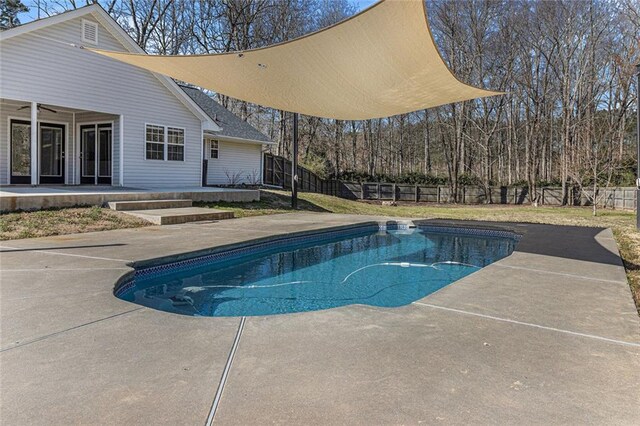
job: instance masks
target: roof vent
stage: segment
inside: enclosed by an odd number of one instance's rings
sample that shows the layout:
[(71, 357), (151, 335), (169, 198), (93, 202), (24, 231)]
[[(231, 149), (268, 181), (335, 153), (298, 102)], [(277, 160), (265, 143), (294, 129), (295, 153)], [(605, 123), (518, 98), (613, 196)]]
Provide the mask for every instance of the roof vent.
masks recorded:
[(82, 41), (96, 45), (98, 44), (98, 23), (82, 19), (82, 24), (82, 38), (81, 36)]

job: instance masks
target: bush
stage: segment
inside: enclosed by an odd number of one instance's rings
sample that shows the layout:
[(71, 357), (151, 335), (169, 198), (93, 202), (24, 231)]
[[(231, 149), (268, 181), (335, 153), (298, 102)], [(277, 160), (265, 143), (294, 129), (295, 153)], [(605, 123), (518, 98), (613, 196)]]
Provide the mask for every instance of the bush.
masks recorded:
[(460, 175), (458, 179), (458, 184), (461, 186), (475, 186), (482, 185), (482, 182), (480, 178), (474, 175), (473, 175), (465, 173), (461, 175)]
[(346, 171), (341, 173), (338, 177), (339, 180), (358, 182), (375, 182), (398, 183), (432, 185), (447, 185), (447, 178), (435, 176), (418, 172), (408, 172), (398, 176), (392, 176), (384, 174), (377, 174), (371, 175), (367, 173), (354, 171)]
[(329, 173), (330, 165), (326, 159), (318, 155), (310, 153), (300, 162), (300, 165), (316, 175), (322, 179), (328, 179)]

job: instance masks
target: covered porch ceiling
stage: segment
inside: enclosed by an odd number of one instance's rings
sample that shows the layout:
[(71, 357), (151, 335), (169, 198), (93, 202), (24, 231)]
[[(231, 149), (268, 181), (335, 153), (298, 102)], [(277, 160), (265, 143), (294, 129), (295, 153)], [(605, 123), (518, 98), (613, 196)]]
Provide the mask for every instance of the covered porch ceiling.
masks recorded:
[[(39, 118), (46, 117), (54, 117), (61, 116), (65, 114), (82, 114), (84, 113), (99, 114), (107, 116), (118, 116), (118, 113), (112, 113), (101, 111), (75, 108), (58, 104), (37, 103)], [(10, 116), (22, 114), (30, 114), (31, 110), (32, 102), (14, 99), (0, 98), (0, 107)]]
[(231, 53), (210, 55), (158, 56), (90, 49), (94, 52), (238, 99), (282, 110), (327, 118), (351, 120), (369, 119), (396, 115), (455, 102), (501, 94), (472, 86), (459, 81), (448, 68), (439, 53), (430, 30), (423, 0), (383, 0), (360, 13), (333, 26), (291, 41), (259, 49)]

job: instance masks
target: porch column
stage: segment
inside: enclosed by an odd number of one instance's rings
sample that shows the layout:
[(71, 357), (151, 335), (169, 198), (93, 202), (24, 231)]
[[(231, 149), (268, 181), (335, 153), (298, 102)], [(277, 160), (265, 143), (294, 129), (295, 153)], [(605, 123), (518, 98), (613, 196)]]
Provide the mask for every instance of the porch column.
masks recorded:
[(38, 163), (39, 165), (38, 138), (38, 120), (37, 102), (31, 102), (31, 117), (30, 138), (31, 154), (30, 158), (31, 172), (31, 185), (38, 185), (39, 181), (39, 170)]
[(119, 118), (119, 175), (118, 179), (119, 183), (119, 186), (124, 187), (124, 115), (120, 115)]

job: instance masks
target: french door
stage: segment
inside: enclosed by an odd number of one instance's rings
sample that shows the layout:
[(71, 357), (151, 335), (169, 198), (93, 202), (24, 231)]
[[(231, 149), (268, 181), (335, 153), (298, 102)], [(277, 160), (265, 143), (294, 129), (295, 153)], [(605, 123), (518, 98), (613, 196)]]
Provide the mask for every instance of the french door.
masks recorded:
[[(38, 149), (40, 174), (39, 183), (50, 184), (64, 184), (65, 176), (64, 158), (65, 154), (65, 129), (64, 125), (48, 123), (39, 123), (39, 138)], [(31, 184), (31, 125), (30, 121), (11, 120), (10, 124), (11, 148), (11, 184)]]
[(80, 126), (80, 146), (81, 162), (80, 171), (82, 184), (104, 184), (111, 185), (112, 181), (112, 151), (113, 131), (111, 123), (99, 124), (84, 125)]

